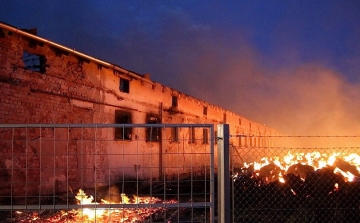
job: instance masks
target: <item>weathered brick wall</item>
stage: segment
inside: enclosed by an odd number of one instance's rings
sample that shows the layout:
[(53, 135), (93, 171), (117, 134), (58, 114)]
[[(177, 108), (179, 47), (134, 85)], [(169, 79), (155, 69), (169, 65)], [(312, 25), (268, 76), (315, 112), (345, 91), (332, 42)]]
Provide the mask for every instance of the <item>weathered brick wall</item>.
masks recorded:
[[(91, 78), (86, 78), (91, 74), (84, 71), (84, 66), (90, 65), (75, 56), (60, 54), (50, 46), (43, 44), (32, 46), (30, 39), (12, 33), (6, 33), (0, 40), (0, 123), (5, 124), (28, 123), (92, 123), (94, 118), (94, 112), (98, 110), (101, 102), (100, 93), (100, 82)], [(1, 141), (0, 181), (2, 188), (12, 189), (13, 195), (24, 196), (39, 193), (49, 194), (54, 192), (54, 187), (59, 192), (67, 189), (65, 181), (74, 182), (74, 188), (78, 187), (81, 166), (77, 157), (78, 149), (74, 134), (69, 145), (57, 143), (56, 150), (58, 154), (52, 155), (54, 138), (64, 137), (60, 130), (54, 133), (54, 129), (43, 130), (41, 133), (36, 130), (15, 129), (14, 134), (9, 130), (4, 130), (2, 139), (13, 139), (15, 143), (8, 141)], [(45, 73), (36, 72), (26, 69), (22, 59), (23, 51), (38, 55), (46, 55), (48, 66)], [(84, 152), (90, 154), (95, 153), (92, 147), (85, 147), (88, 151)], [(90, 104), (92, 109), (80, 104), (81, 102)], [(84, 177), (93, 178), (93, 172)], [(9, 194), (5, 189), (2, 193)], [(56, 171), (47, 167), (54, 167)], [(67, 153), (71, 154), (64, 158)]]
[[(274, 135), (275, 131), (211, 104), (147, 79), (138, 78), (116, 71), (110, 67), (101, 66), (97, 61), (91, 60), (34, 38), (24, 36), (4, 29), (0, 29), (0, 124), (31, 123), (114, 123), (116, 110), (125, 111), (132, 115), (132, 123), (146, 123), (148, 115), (159, 116), (161, 123), (194, 124), (208, 123), (217, 124), (226, 122), (230, 124), (230, 134)], [(80, 178), (89, 179), (89, 185), (95, 182), (110, 182), (106, 178), (110, 168), (114, 173), (114, 178), (121, 178), (122, 174), (144, 178), (158, 177), (160, 164), (159, 153), (159, 142), (149, 143), (145, 141), (146, 135), (145, 129), (132, 135), (133, 141), (114, 140), (114, 129), (97, 131), (97, 137), (106, 139), (107, 143), (93, 143), (94, 133), (88, 129), (84, 132), (60, 130), (49, 129), (41, 132), (35, 130), (27, 131), (21, 128), (14, 136), (23, 139), (13, 144), (9, 141), (1, 141), (0, 178), (0, 188), (12, 188), (13, 193), (27, 195), (37, 193), (50, 193), (68, 190), (67, 186), (74, 188), (85, 186)], [(22, 58), (24, 51), (32, 54), (46, 56), (46, 72), (40, 72), (27, 69)], [(162, 132), (163, 144), (163, 157), (168, 152), (177, 151), (179, 144), (170, 142), (171, 134), (170, 129)], [(119, 77), (127, 78), (130, 82), (130, 93), (119, 92)], [(119, 153), (117, 149), (125, 146), (129, 155), (120, 162), (117, 156), (107, 154)], [(194, 150), (201, 150), (205, 147), (200, 143), (194, 143), (184, 149), (184, 153)], [(192, 157), (201, 170), (208, 160), (204, 160), (200, 154)], [(50, 143), (55, 139), (63, 139), (70, 142), (56, 144), (55, 149), (59, 154), (53, 154), (54, 146)], [(131, 167), (139, 166), (152, 168), (128, 168), (128, 173), (114, 172), (122, 166)], [(179, 130), (179, 138), (190, 138), (188, 128)], [(0, 136), (12, 138), (10, 130), (1, 130)], [(175, 96), (179, 102), (175, 111), (172, 107), (172, 99)], [(78, 139), (83, 137), (89, 141), (80, 146)], [(200, 128), (196, 133), (196, 138), (201, 139), (202, 132)], [(50, 171), (42, 168), (45, 164), (54, 167)], [(183, 162), (184, 171), (192, 164)], [(203, 114), (203, 108), (207, 106), (207, 115)], [(165, 161), (171, 164), (174, 160), (169, 158)], [(140, 145), (135, 139), (144, 139)], [(91, 154), (84, 157), (78, 154)], [(252, 144), (261, 142), (253, 140)], [(48, 150), (47, 155), (41, 155)], [(97, 159), (92, 155), (97, 153)], [(34, 182), (30, 186), (27, 182)], [(1, 193), (8, 193), (5, 189)], [(232, 142), (236, 145), (241, 142)]]
[[(76, 58), (69, 56), (56, 56), (54, 51), (46, 45), (33, 48), (27, 46), (29, 41), (23, 37), (6, 35), (0, 42), (2, 51), (1, 52), (1, 65), (0, 86), (0, 99), (1, 103), (0, 114), (0, 123), (77, 123), (88, 122), (92, 116), (91, 111), (71, 106), (69, 99), (99, 100), (88, 94), (94, 91), (94, 84), (86, 79), (82, 66)], [(45, 55), (49, 64), (52, 64), (47, 69), (45, 74), (24, 69), (24, 63), (22, 60), (23, 49), (34, 54)]]

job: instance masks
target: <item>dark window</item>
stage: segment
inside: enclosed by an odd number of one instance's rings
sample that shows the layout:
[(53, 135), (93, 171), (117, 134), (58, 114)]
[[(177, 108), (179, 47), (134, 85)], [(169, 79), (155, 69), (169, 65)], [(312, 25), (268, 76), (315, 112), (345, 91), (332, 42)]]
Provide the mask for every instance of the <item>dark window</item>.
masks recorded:
[[(132, 128), (130, 127), (117, 127), (119, 128), (115, 128), (115, 139), (120, 140), (131, 140), (132, 130)], [(115, 113), (115, 124), (131, 124), (131, 115), (130, 113), (118, 110), (116, 110)]]
[(119, 88), (121, 92), (128, 93), (129, 93), (130, 83), (130, 81), (128, 79), (120, 78), (120, 84)]
[(178, 103), (177, 96), (172, 96), (172, 107), (177, 107), (178, 105)]
[(47, 68), (46, 61), (46, 57), (44, 56), (32, 54), (26, 51), (23, 51), (22, 61), (23, 59), (25, 69), (37, 72), (44, 73), (46, 72), (46, 66)]
[(0, 30), (0, 38), (4, 38), (5, 36), (5, 34), (1, 28)]
[(189, 143), (195, 143), (195, 128), (194, 127), (190, 127), (189, 130)]
[(208, 134), (208, 129), (207, 128), (203, 128), (203, 144), (208, 144), (208, 137), (209, 139)]
[(205, 105), (203, 108), (203, 115), (207, 115), (207, 107)]
[[(158, 127), (148, 127), (146, 130), (146, 140), (149, 141), (159, 141), (160, 139), (160, 133), (161, 129)], [(158, 124), (159, 122), (157, 117), (154, 117), (152, 116), (147, 118), (147, 124)]]
[(179, 128), (177, 127), (172, 127), (171, 130), (171, 141), (173, 142), (177, 142), (179, 141), (178, 136), (178, 132)]

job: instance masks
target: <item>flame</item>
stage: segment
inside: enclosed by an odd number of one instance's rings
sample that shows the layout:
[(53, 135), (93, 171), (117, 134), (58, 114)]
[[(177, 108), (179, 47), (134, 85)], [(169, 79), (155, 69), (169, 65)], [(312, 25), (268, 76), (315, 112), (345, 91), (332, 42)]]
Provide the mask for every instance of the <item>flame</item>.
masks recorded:
[[(94, 220), (99, 223), (99, 219), (108, 218), (114, 217), (122, 222), (135, 222), (143, 220), (148, 216), (152, 214), (158, 210), (161, 210), (161, 208), (149, 208), (125, 209), (127, 208), (121, 209), (101, 209), (97, 208), (92, 209), (84, 208), (81, 212), (82, 216), (90, 220)], [(138, 204), (148, 204), (161, 202), (160, 198), (150, 197), (145, 197), (133, 196), (133, 199), (129, 198), (125, 193), (121, 193), (121, 200), (120, 204), (131, 204), (129, 203)], [(75, 198), (82, 204), (98, 204), (93, 201), (93, 196), (87, 196), (84, 191), (80, 189), (76, 197)], [(115, 202), (110, 202), (103, 199), (100, 201), (104, 204), (110, 204)]]
[[(95, 216), (100, 216), (104, 214), (105, 210), (96, 208), (97, 209), (83, 208), (80, 215), (85, 216), (91, 220), (95, 219), (97, 217)], [(81, 189), (79, 189), (79, 191), (75, 197), (80, 203), (81, 205), (88, 204), (98, 204), (93, 201), (94, 200), (92, 196), (87, 196), (83, 190)]]
[[(100, 223), (104, 222), (108, 223), (113, 222), (121, 222), (126, 223), (143, 221), (150, 216), (164, 209), (165, 208), (115, 208), (117, 209), (111, 208), (103, 209), (95, 207), (96, 204), (100, 204), (95, 202), (93, 196), (89, 196), (81, 189), (80, 189), (75, 197), (79, 204), (84, 205), (90, 205), (94, 204), (94, 208), (84, 208), (76, 210), (61, 211), (46, 218), (42, 217), (36, 212), (26, 212), (16, 211), (18, 218), (22, 220), (16, 222), (42, 222), (75, 223), (82, 222), (91, 223), (95, 222)], [(133, 196), (133, 198), (128, 197), (125, 193), (120, 194), (121, 200), (120, 204), (142, 204), (165, 203), (176, 203), (175, 200), (162, 201), (161, 199), (154, 197), (147, 197)], [(101, 204), (116, 204), (114, 203), (101, 198)]]
[[(341, 174), (344, 178), (344, 180), (350, 182), (356, 180), (356, 175), (354, 174), (360, 175), (360, 156), (357, 154), (352, 154), (334, 153), (330, 155), (316, 151), (312, 152), (306, 153), (299, 152), (294, 154), (289, 151), (283, 158), (277, 156), (271, 157), (265, 157), (261, 158), (259, 162), (248, 163), (244, 163), (244, 168), (248, 168), (252, 166), (254, 170), (254, 176), (261, 177), (261, 170), (267, 166), (271, 165), (275, 165), (281, 170), (277, 174), (277, 180), (283, 183), (285, 182), (283, 175), (288, 172), (290, 167), (297, 164), (307, 165), (313, 167), (315, 171), (330, 166), (334, 167), (334, 174)], [(347, 163), (347, 165), (356, 168), (351, 171), (347, 170), (349, 168), (342, 169), (336, 165), (340, 165), (339, 160)], [(268, 168), (272, 170), (268, 173), (272, 175), (274, 174), (274, 168)], [(269, 181), (269, 176), (264, 176), (265, 181)], [(302, 180), (305, 180), (303, 176), (300, 176)]]

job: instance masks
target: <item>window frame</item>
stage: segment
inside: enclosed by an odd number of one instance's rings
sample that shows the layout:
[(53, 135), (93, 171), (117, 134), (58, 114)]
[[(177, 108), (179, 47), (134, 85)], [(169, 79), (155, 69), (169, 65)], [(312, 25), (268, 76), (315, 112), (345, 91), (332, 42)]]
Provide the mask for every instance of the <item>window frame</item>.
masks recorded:
[(34, 54), (28, 51), (24, 50), (23, 51), (22, 60), (24, 64), (24, 69), (36, 72), (43, 73), (43, 74), (46, 73), (47, 63), (46, 65), (47, 60), (45, 56), (44, 55)]
[(172, 127), (171, 130), (171, 142), (179, 142), (179, 127)]
[[(157, 142), (161, 140), (161, 128), (159, 127), (147, 127), (146, 130), (146, 142)], [(159, 124), (159, 119), (157, 116), (153, 115), (148, 115), (146, 122), (146, 124)]]
[[(128, 140), (132, 140), (132, 128), (130, 127), (122, 127), (116, 128), (115, 126), (114, 133), (114, 139), (117, 140), (127, 141)], [(115, 110), (115, 124), (132, 124), (132, 120), (131, 113), (129, 112), (124, 111), (120, 110)]]
[(173, 108), (177, 108), (178, 106), (178, 97), (174, 95), (172, 97), (172, 106)]
[(202, 143), (205, 144), (209, 144), (209, 134), (208, 136), (209, 132), (209, 129), (207, 128), (203, 128), (203, 138)]
[(119, 82), (119, 88), (120, 92), (126, 93), (130, 93), (130, 80), (125, 78), (120, 77)]
[(205, 106), (203, 108), (203, 115), (206, 116), (207, 116), (208, 112), (208, 108), (209, 107)]
[(192, 126), (190, 127), (189, 128), (189, 143), (196, 143), (196, 133), (195, 135), (196, 131), (196, 128)]

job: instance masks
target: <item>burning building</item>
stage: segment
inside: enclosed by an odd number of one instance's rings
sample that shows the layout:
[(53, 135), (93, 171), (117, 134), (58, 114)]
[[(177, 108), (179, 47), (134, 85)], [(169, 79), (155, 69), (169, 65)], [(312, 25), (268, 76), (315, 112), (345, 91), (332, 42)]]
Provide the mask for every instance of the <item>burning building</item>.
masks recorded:
[[(230, 132), (234, 135), (251, 135), (252, 137), (235, 140), (231, 143), (238, 145), (259, 146), (274, 146), (274, 138), (265, 138), (261, 136), (272, 136), (278, 134), (275, 130), (247, 119), (208, 102), (196, 98), (151, 80), (148, 74), (140, 74), (123, 68), (119, 66), (85, 54), (38, 36), (35, 30), (23, 30), (4, 23), (0, 23), (0, 105), (0, 123), (4, 124), (65, 123), (78, 123), (153, 124), (213, 124), (228, 123), (231, 127)], [(161, 156), (166, 156), (166, 152), (178, 147), (178, 139), (185, 139), (189, 142), (184, 145), (184, 151), (188, 150), (189, 144), (194, 149), (200, 149), (202, 145), (209, 144), (210, 133), (205, 129), (188, 127), (187, 129), (174, 127), (168, 129), (154, 128), (145, 128), (139, 131), (130, 128), (112, 128), (100, 130), (96, 135), (108, 140), (96, 149), (99, 154), (105, 154), (113, 152), (121, 145), (126, 144), (126, 149), (137, 148), (137, 154), (143, 154), (149, 149), (155, 151), (151, 157), (135, 161), (134, 155), (120, 163), (115, 156), (105, 156), (98, 160), (96, 166), (106, 169), (125, 165), (135, 167), (119, 174), (119, 177), (125, 175), (130, 177), (135, 176), (143, 179), (160, 177), (162, 162)], [(11, 175), (12, 180), (21, 179), (21, 173), (10, 173), (10, 167), (30, 168), (39, 166), (39, 148), (50, 148), (54, 147), (47, 139), (55, 138), (62, 139), (69, 133), (59, 130), (55, 132), (49, 129), (42, 131), (41, 136), (35, 131), (22, 137), (27, 137), (29, 144), (15, 146), (29, 148), (27, 158), (12, 159), (13, 154), (22, 149), (11, 151), (8, 145), (2, 145), (2, 154), (0, 162), (0, 181), (6, 182)], [(33, 177), (49, 178), (48, 186), (42, 189), (52, 188), (54, 184), (60, 185), (59, 190), (66, 190), (65, 186), (61, 183), (78, 176), (76, 171), (66, 174), (55, 174), (44, 171), (40, 175), (35, 173)], [(78, 145), (75, 141), (68, 147), (60, 142), (55, 146), (57, 151), (65, 151), (65, 147), (75, 152)], [(70, 163), (75, 170), (82, 167), (87, 160), (82, 163), (74, 156)], [(104, 177), (106, 173), (97, 173), (97, 182), (110, 183)], [(92, 132), (78, 133), (71, 132), (72, 136), (75, 140), (82, 134), (89, 138)], [(92, 171), (85, 173), (85, 178), (94, 178)], [(29, 184), (29, 195), (37, 190), (35, 184), (33, 190)], [(133, 139), (144, 139), (140, 145)], [(60, 158), (54, 165), (59, 165), (64, 161)], [(145, 166), (153, 166), (152, 170), (141, 168)], [(202, 161), (199, 157), (197, 161), (201, 167)], [(92, 148), (85, 146), (85, 152)], [(43, 158), (43, 164), (49, 161)], [(26, 161), (27, 167), (22, 166)], [(190, 171), (184, 168), (184, 172)]]
[[(10, 210), (20, 210), (23, 206), (15, 207), (16, 202), (12, 197), (18, 198), (29, 207), (42, 208), (43, 201), (51, 204), (50, 209), (67, 198), (63, 207), (69, 211), (65, 214), (60, 212), (50, 216), (48, 221), (69, 222), (84, 221), (95, 214), (109, 222), (109, 218), (124, 222), (139, 221), (154, 213), (163, 211), (165, 206), (178, 208), (170, 216), (180, 211), (180, 206), (173, 205), (173, 191), (178, 202), (193, 202), (196, 189), (207, 189), (209, 181), (206, 177), (199, 181), (194, 173), (209, 174), (209, 145), (213, 143), (215, 134), (208, 125), (226, 123), (230, 125), (231, 147), (233, 216), (236, 222), (333, 222), (357, 222), (359, 214), (358, 192), (360, 175), (360, 160), (357, 147), (345, 148), (319, 148), (291, 148), (279, 146), (279, 134), (276, 130), (252, 121), (205, 101), (196, 98), (151, 80), (149, 74), (140, 74), (74, 50), (43, 38), (36, 35), (36, 30), (23, 30), (0, 22), (0, 123), (11, 127), (0, 128), (0, 147), (1, 151), (0, 166), (0, 201), (11, 204)], [(78, 189), (113, 184), (126, 178), (133, 179), (126, 182), (127, 186), (111, 198), (111, 187), (103, 198), (98, 190), (92, 191), (99, 196), (92, 197)], [(128, 198), (123, 192), (140, 188), (140, 180), (153, 180), (164, 178), (160, 188), (150, 188), (148, 196)], [(27, 222), (41, 222), (37, 212), (18, 212), (19, 218)], [(84, 206), (82, 210), (70, 211), (70, 197), (75, 198)], [(133, 212), (123, 207), (137, 208), (150, 203), (150, 209)], [(102, 124), (114, 124), (123, 125), (101, 128)], [(187, 185), (186, 176), (191, 172), (191, 181)], [(177, 177), (176, 181), (165, 181), (173, 176)], [(15, 124), (34, 124), (19, 127)], [(208, 193), (202, 199), (208, 201)], [(169, 124), (167, 128), (158, 124)], [(92, 204), (98, 207), (94, 212)], [(93, 124), (88, 129), (85, 124)], [(161, 196), (153, 196), (159, 191)], [(71, 123), (80, 125), (70, 127)]]

